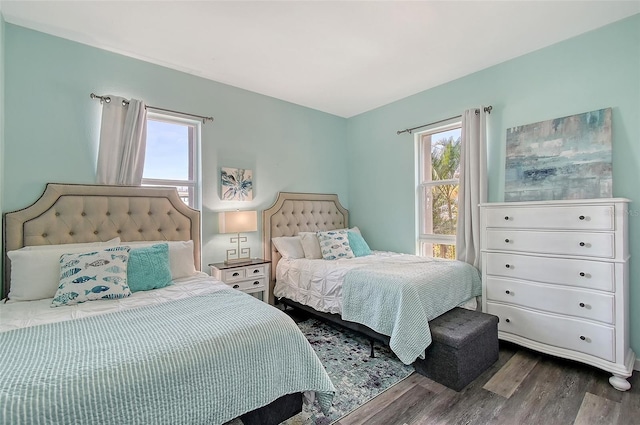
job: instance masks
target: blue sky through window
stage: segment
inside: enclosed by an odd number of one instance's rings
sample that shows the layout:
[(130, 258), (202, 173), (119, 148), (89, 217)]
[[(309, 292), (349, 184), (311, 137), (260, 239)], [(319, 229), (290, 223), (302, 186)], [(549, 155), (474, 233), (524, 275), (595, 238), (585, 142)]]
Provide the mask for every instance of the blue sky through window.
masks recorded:
[(165, 179), (189, 180), (189, 147), (188, 126), (179, 124), (152, 120), (147, 120), (147, 142), (143, 178), (156, 179)]

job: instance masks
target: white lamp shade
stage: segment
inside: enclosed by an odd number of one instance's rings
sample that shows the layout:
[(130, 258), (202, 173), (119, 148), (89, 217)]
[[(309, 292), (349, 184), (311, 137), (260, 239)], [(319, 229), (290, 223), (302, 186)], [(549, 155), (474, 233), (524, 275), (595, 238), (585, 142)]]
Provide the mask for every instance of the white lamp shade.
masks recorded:
[(253, 232), (257, 231), (257, 211), (228, 211), (219, 213), (219, 233), (236, 233)]

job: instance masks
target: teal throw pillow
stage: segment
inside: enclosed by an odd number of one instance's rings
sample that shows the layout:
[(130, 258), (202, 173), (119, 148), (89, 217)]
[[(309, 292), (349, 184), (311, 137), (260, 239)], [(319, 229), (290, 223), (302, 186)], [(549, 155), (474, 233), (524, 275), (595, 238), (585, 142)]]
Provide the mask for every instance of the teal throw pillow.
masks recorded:
[(172, 280), (169, 259), (169, 251), (167, 243), (163, 243), (141, 248), (131, 249), (129, 255), (129, 259), (127, 271), (127, 279), (130, 290), (133, 292), (162, 288), (170, 285)]
[(349, 244), (353, 253), (357, 257), (365, 256), (373, 254), (370, 248), (364, 239), (359, 233), (349, 230), (348, 233), (348, 238)]

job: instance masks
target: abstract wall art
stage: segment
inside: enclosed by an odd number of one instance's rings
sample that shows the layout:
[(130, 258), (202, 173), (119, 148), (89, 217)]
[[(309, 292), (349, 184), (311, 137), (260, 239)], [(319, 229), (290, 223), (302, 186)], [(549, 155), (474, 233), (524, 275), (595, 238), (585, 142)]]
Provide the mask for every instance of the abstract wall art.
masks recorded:
[(253, 175), (252, 170), (235, 168), (231, 168), (221, 167), (221, 196), (222, 200), (249, 201), (253, 199)]
[(611, 108), (603, 109), (507, 129), (506, 142), (505, 202), (603, 198), (612, 196), (612, 143)]

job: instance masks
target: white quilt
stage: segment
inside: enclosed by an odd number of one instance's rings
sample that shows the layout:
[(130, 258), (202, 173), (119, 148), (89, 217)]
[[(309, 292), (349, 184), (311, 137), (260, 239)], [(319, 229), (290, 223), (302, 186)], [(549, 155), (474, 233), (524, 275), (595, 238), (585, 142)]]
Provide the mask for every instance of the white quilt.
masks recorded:
[[(365, 267), (387, 261), (395, 263), (402, 262), (410, 263), (420, 262), (421, 258), (413, 255), (390, 252), (374, 251), (372, 255), (348, 259), (329, 260), (319, 259), (294, 259), (282, 258), (278, 263), (276, 270), (276, 283), (273, 295), (278, 298), (283, 297), (326, 313), (342, 314), (342, 286), (347, 272), (357, 268)], [(477, 305), (475, 298), (461, 306), (475, 311)]]
[(230, 287), (201, 271), (192, 276), (174, 280), (172, 285), (157, 290), (135, 292), (129, 297), (120, 299), (104, 300), (87, 302), (61, 308), (51, 308), (51, 299), (46, 299), (34, 301), (9, 301), (0, 305), (0, 332), (16, 329), (98, 315), (137, 307), (165, 302), (218, 291)]

